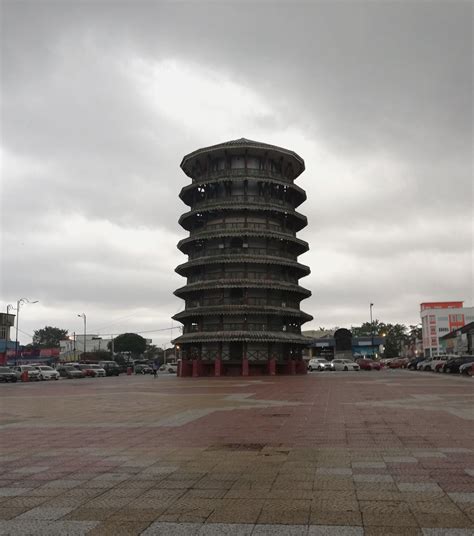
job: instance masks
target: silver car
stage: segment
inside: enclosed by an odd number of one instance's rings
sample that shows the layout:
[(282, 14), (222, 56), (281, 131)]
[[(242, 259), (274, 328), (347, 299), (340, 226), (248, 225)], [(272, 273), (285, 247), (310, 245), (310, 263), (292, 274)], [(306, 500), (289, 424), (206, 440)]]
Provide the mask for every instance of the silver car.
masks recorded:
[(334, 370), (334, 366), (333, 363), (328, 361), (324, 358), (319, 357), (321, 358), (313, 358), (309, 360), (307, 368), (310, 371), (316, 370), (321, 371), (329, 370), (330, 371)]
[(360, 369), (359, 365), (350, 359), (337, 358), (332, 361), (333, 365), (334, 363), (335, 370), (344, 371), (359, 371)]
[(24, 372), (28, 372), (28, 380), (32, 381), (38, 381), (41, 379), (39, 370), (36, 368), (30, 365), (21, 365), (13, 368), (16, 374), (17, 378), (17, 379), (22, 380), (22, 376)]

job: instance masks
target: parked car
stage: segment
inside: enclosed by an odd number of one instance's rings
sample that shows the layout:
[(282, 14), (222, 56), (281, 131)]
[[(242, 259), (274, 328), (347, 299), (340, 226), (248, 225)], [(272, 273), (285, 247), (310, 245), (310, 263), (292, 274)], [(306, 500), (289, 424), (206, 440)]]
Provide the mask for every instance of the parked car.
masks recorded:
[(329, 361), (324, 358), (319, 357), (321, 358), (313, 358), (309, 360), (307, 368), (310, 371), (316, 370), (321, 371), (329, 370), (330, 371), (334, 370), (334, 365)]
[(464, 374), (467, 376), (472, 376), (474, 372), (474, 362), (468, 363), (470, 362), (466, 363), (463, 363), (459, 368), (459, 374)]
[(407, 358), (403, 358), (399, 357), (392, 360), (387, 364), (387, 367), (391, 369), (406, 368), (408, 368), (407, 367), (409, 363), (409, 359)]
[(445, 364), (443, 368), (443, 372), (452, 373), (458, 373), (461, 365), (468, 363), (474, 363), (474, 356), (464, 355), (462, 356), (457, 356), (448, 360)]
[(93, 377), (100, 377), (98, 376), (104, 377), (106, 376), (106, 372), (103, 368), (96, 364), (81, 364), (80, 366), (80, 370), (84, 372), (86, 376)]
[(366, 358), (361, 358), (356, 360), (356, 362), (360, 367), (361, 370), (380, 370), (382, 365), (378, 362), (374, 360)]
[(427, 370), (431, 370), (431, 362), (432, 362), (434, 358), (432, 357), (428, 357), (418, 363), (416, 369), (419, 370), (423, 371)]
[(49, 366), (40, 365), (35, 367), (39, 372), (41, 381), (42, 380), (58, 380), (60, 375), (58, 371), (53, 368)]
[(171, 364), (167, 364), (167, 368), (165, 369), (169, 372), (167, 373), (173, 374), (177, 373), (177, 365), (173, 363), (169, 363)]
[(58, 367), (57, 371), (58, 371), (61, 377), (64, 377), (70, 379), (79, 378), (83, 378), (86, 376), (84, 372), (74, 366), (70, 365), (66, 365)]
[(460, 373), (465, 375), (474, 376), (474, 362), (463, 363), (459, 368), (459, 371)]
[(135, 374), (153, 374), (153, 370), (150, 366), (142, 364), (139, 364), (135, 366)]
[(440, 356), (436, 356), (430, 361), (425, 365), (424, 370), (429, 370), (433, 372), (439, 372), (441, 368), (448, 359), (449, 356), (445, 355), (438, 355)]
[(333, 359), (332, 363), (334, 364), (334, 369), (336, 370), (343, 371), (347, 371), (351, 370), (355, 371), (359, 371), (360, 369), (359, 365), (350, 359), (336, 358), (337, 359)]
[(99, 366), (105, 370), (107, 376), (117, 376), (121, 373), (120, 368), (116, 362), (114, 361), (99, 361)]
[(420, 362), (425, 360), (427, 358), (424, 356), (420, 356), (413, 359), (411, 359), (407, 365), (407, 369), (412, 370), (417, 370), (417, 366)]
[(16, 372), (17, 379), (22, 380), (22, 375), (25, 371), (28, 372), (28, 380), (31, 381), (39, 381), (40, 379), (40, 374), (38, 370), (34, 367), (30, 365), (21, 365), (14, 368), (15, 374)]
[(17, 376), (15, 372), (8, 367), (0, 367), (0, 382), (17, 382)]

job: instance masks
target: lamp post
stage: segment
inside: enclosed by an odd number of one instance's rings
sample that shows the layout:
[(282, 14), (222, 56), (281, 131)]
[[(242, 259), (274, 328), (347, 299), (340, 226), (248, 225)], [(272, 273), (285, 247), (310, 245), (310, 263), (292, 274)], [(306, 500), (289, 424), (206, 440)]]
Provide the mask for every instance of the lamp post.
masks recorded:
[(370, 314), (371, 332), (371, 339), (372, 353), (372, 357), (374, 357), (374, 337), (373, 322), (372, 309), (374, 305), (373, 303), (370, 303)]
[[(38, 303), (38, 300), (33, 301), (29, 301), (27, 298), (20, 298), (17, 302), (17, 306), (16, 311), (17, 309), (16, 322), (16, 328), (15, 349), (15, 365), (17, 364), (18, 360), (18, 350), (19, 344), (18, 346), (19, 317), (20, 309), (21, 305), (29, 303), (30, 304)], [(7, 307), (7, 312), (9, 309), (7, 305)], [(10, 307), (12, 308), (11, 304)]]
[(84, 324), (84, 329), (83, 346), (83, 352), (86, 353), (86, 321), (87, 323), (86, 314), (84, 313), (80, 314), (79, 314), (76, 316), (83, 318)]

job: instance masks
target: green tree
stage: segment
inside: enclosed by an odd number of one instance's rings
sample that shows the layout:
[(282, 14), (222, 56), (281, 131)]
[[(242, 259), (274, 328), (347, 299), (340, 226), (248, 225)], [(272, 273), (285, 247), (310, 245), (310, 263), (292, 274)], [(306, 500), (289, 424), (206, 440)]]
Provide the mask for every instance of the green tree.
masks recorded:
[[(146, 348), (146, 340), (138, 334), (132, 333), (127, 333), (117, 336), (114, 340), (114, 352), (130, 352), (132, 355), (137, 356), (141, 355), (145, 352)], [(109, 342), (108, 345), (109, 351), (111, 348), (111, 342)]]
[(54, 348), (59, 347), (60, 341), (66, 339), (67, 337), (68, 330), (50, 326), (44, 326), (46, 327), (35, 331), (34, 330), (33, 343), (36, 347), (43, 348)]
[(400, 354), (402, 348), (407, 339), (407, 327), (402, 324), (386, 324), (386, 333), (385, 344), (384, 357), (388, 358), (393, 357), (398, 357)]
[(351, 326), (351, 331), (354, 337), (361, 337), (372, 336), (372, 334), (375, 336), (384, 336), (387, 326), (386, 324), (381, 322), (376, 319), (372, 325), (370, 322), (366, 322), (359, 326)]

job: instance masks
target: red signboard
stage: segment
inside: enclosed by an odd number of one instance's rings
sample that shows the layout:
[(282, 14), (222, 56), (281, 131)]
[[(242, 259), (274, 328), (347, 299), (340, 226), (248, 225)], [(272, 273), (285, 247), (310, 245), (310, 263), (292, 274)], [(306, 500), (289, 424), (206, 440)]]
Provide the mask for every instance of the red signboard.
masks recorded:
[(423, 311), (429, 309), (443, 309), (462, 308), (463, 306), (463, 301), (452, 301), (448, 302), (425, 302), (420, 304), (421, 311)]

